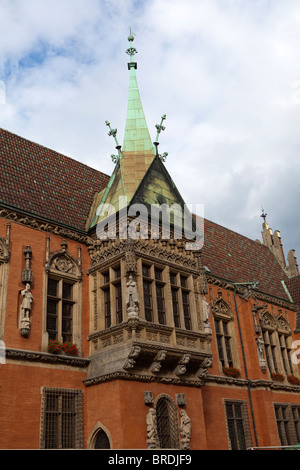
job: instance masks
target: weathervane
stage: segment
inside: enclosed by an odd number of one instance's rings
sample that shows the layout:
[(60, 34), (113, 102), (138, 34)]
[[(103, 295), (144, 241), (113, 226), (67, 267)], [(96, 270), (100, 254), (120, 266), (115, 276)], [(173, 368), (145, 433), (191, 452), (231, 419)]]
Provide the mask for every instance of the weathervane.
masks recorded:
[(264, 209), (262, 207), (262, 215), (261, 216), (264, 220), (264, 222), (266, 222), (266, 218), (267, 214), (264, 213)]

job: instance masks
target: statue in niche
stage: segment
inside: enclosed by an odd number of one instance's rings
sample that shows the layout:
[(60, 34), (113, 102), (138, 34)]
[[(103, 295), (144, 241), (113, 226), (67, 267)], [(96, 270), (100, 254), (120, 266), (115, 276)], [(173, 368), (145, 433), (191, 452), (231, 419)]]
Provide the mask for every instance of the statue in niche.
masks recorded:
[(181, 410), (180, 412), (181, 420), (180, 429), (181, 441), (181, 445), (182, 449), (189, 449), (190, 445), (191, 433), (191, 421), (187, 414), (185, 410)]
[(258, 357), (260, 366), (263, 372), (267, 371), (266, 370), (266, 361), (264, 357), (264, 342), (262, 336), (260, 336), (256, 339), (257, 345)]
[(25, 288), (21, 293), (23, 300), (21, 305), (20, 320), (19, 328), (22, 336), (26, 337), (29, 335), (31, 323), (30, 322), (30, 315), (32, 307), (33, 299), (32, 293), (30, 291), (30, 285), (31, 284), (27, 283)]
[(210, 333), (212, 332), (211, 327), (209, 322), (210, 312), (210, 306), (205, 297), (203, 297), (202, 301), (203, 319), (204, 330), (208, 333)]
[(134, 280), (132, 275), (130, 274), (128, 280), (126, 284), (126, 298), (127, 310), (128, 316), (138, 316), (138, 315), (139, 307), (138, 309), (139, 304), (137, 286), (136, 282)]

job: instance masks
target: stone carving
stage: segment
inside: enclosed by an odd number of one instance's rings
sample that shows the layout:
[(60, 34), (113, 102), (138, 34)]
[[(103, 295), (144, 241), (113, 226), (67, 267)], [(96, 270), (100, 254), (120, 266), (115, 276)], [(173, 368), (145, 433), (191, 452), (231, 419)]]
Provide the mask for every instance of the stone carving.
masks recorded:
[(136, 358), (137, 358), (141, 351), (141, 347), (137, 345), (134, 345), (132, 349), (123, 367), (126, 370), (134, 368), (136, 362)]
[(189, 363), (190, 359), (190, 354), (184, 354), (178, 364), (174, 372), (176, 374), (174, 375), (180, 376), (185, 374), (186, 372), (186, 365)]
[(212, 358), (210, 357), (206, 357), (202, 362), (201, 367), (198, 372), (197, 375), (200, 379), (202, 379), (206, 377), (208, 373), (208, 368), (212, 366), (213, 362)]
[(190, 448), (191, 430), (191, 421), (187, 414), (185, 410), (181, 410), (180, 412), (181, 420), (180, 428), (181, 444), (181, 448), (185, 450), (189, 449)]
[(147, 448), (150, 449), (156, 449), (159, 447), (156, 429), (156, 416), (154, 408), (150, 408), (148, 412), (146, 417), (147, 431)]
[(144, 394), (144, 403), (147, 405), (153, 404), (154, 402), (153, 392), (151, 391), (145, 391)]
[(266, 372), (266, 361), (264, 355), (264, 342), (262, 336), (259, 336), (256, 340), (257, 344), (257, 348), (258, 354), (259, 364), (263, 372)]
[(150, 367), (150, 371), (153, 373), (157, 373), (160, 371), (162, 364), (160, 363), (165, 360), (167, 355), (167, 351), (163, 350), (162, 349), (157, 355), (154, 361), (151, 365)]
[(47, 237), (46, 252), (45, 272), (53, 271), (63, 275), (64, 274), (70, 275), (77, 279), (77, 280), (81, 280), (82, 275), (81, 268), (81, 251), (82, 250), (78, 249), (78, 260), (76, 261), (72, 255), (67, 251), (68, 246), (65, 240), (62, 241), (61, 246), (62, 249), (53, 253), (50, 256), (50, 239), (51, 238)]
[(134, 280), (132, 275), (130, 273), (128, 281), (126, 284), (126, 297), (127, 311), (128, 317), (134, 316), (138, 316), (139, 308), (139, 304), (137, 286), (135, 281)]
[(206, 300), (204, 296), (202, 299), (202, 305), (203, 319), (203, 323), (204, 331), (207, 333), (211, 334), (212, 332), (211, 326), (209, 322), (210, 314), (210, 306), (208, 302)]
[(21, 334), (23, 337), (27, 337), (29, 334), (31, 325), (30, 316), (31, 311), (32, 307), (33, 299), (32, 293), (30, 291), (30, 283), (26, 284), (26, 288), (21, 292), (22, 297), (23, 295), (23, 300), (21, 306), (20, 316), (19, 327)]
[(176, 397), (176, 402), (178, 406), (182, 406), (186, 405), (186, 398), (185, 393), (179, 393), (175, 395)]
[(31, 247), (28, 245), (26, 249), (24, 250), (25, 258), (25, 267), (22, 272), (22, 281), (24, 284), (28, 283), (32, 283), (33, 277), (33, 276), (32, 272), (30, 268), (30, 264), (32, 253)]

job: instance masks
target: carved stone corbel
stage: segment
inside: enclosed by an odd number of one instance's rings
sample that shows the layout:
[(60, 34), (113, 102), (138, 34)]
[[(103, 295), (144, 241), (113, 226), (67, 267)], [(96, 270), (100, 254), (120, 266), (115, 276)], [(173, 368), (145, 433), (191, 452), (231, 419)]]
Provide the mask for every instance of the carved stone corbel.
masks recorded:
[(141, 351), (141, 347), (137, 345), (134, 345), (132, 349), (125, 362), (123, 369), (128, 370), (134, 368), (136, 361), (137, 358)]
[(208, 372), (208, 368), (212, 366), (213, 362), (212, 358), (211, 357), (207, 357), (202, 361), (201, 366), (197, 373), (197, 376), (201, 379), (205, 378), (207, 376)]
[(150, 371), (153, 373), (159, 373), (162, 365), (162, 362), (166, 359), (167, 353), (167, 351), (163, 350), (158, 353), (150, 367)]
[(174, 371), (175, 375), (180, 376), (185, 374), (186, 372), (186, 366), (189, 362), (191, 357), (190, 354), (184, 354), (178, 364)]

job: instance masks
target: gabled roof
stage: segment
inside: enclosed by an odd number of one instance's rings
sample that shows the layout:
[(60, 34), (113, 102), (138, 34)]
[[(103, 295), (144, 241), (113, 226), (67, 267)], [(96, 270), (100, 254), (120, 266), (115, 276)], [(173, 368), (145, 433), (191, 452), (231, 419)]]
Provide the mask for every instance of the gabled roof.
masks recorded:
[(257, 290), (286, 300), (290, 300), (281, 281), (288, 282), (288, 278), (269, 248), (258, 242), (253, 240), (206, 219), (204, 221), (204, 229), (203, 264), (208, 267), (212, 274), (220, 278), (233, 282), (247, 282), (258, 281)]
[(16, 135), (4, 129), (0, 129), (0, 204), (8, 206), (36, 216), (80, 230), (84, 230), (87, 217), (95, 194), (103, 189), (107, 184), (110, 177), (73, 159)]

